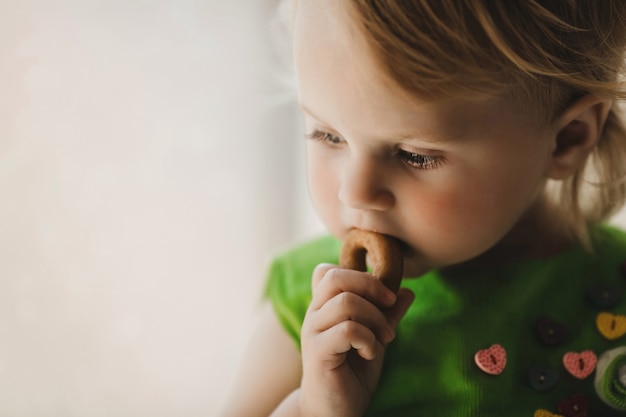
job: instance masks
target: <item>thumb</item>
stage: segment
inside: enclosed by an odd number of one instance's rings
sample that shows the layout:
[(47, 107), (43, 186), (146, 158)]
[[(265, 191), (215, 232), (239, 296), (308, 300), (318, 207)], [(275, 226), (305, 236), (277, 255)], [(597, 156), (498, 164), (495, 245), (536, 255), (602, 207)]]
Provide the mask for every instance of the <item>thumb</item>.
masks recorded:
[(410, 289), (406, 288), (400, 288), (397, 294), (397, 298), (396, 302), (392, 307), (387, 310), (386, 314), (388, 322), (391, 327), (395, 329), (410, 307), (413, 302), (415, 298), (414, 294)]

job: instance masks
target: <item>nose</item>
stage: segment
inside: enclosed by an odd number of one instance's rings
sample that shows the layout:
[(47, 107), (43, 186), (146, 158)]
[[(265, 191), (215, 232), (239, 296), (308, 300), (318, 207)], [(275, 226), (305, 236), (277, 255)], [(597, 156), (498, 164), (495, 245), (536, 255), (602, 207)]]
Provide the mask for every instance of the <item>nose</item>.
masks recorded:
[(339, 190), (339, 200), (351, 208), (362, 210), (385, 211), (393, 207), (395, 203), (395, 197), (388, 187), (387, 180), (388, 176), (384, 169), (384, 164), (376, 160), (376, 158), (365, 155), (351, 157), (344, 170), (341, 184)]

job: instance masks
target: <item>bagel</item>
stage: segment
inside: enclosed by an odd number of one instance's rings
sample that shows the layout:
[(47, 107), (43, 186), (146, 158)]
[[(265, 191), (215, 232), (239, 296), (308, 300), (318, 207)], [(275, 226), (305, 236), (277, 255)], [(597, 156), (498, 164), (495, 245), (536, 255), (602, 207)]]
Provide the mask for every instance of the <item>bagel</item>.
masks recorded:
[(399, 289), (403, 274), (403, 263), (402, 248), (400, 242), (396, 239), (390, 236), (360, 229), (352, 229), (346, 234), (340, 254), (340, 267), (350, 269), (366, 272), (367, 268), (366, 256), (369, 255), (372, 269), (372, 274), (375, 278), (379, 279), (390, 289), (396, 293)]

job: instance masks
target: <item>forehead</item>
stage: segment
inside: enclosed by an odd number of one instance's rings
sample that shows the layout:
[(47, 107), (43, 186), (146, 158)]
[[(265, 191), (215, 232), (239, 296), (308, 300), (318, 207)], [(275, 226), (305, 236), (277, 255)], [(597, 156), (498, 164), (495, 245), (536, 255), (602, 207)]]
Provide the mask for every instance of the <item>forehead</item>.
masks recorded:
[(370, 72), (373, 63), (362, 36), (357, 32), (345, 6), (346, 1), (312, 0), (299, 0), (294, 25), (294, 54), (296, 66), (299, 75), (310, 66), (314, 67), (319, 76), (324, 76), (323, 72), (331, 66), (334, 72), (344, 70), (348, 72), (360, 69), (359, 73)]
[[(354, 20), (358, 18), (356, 12), (351, 10), (351, 2), (347, 0), (298, 0), (294, 12), (293, 29), (294, 55), (300, 95), (307, 107), (317, 111), (316, 103), (309, 103), (308, 94), (319, 89), (320, 85), (328, 85), (330, 94), (334, 93), (338, 101), (345, 102), (346, 97), (337, 96), (338, 88), (343, 86), (343, 93), (350, 87), (350, 92), (362, 97), (363, 102), (368, 95), (370, 107), (367, 111), (396, 112), (392, 107), (408, 108), (416, 104), (423, 105), (425, 101), (417, 97), (399, 84), (389, 72), (389, 67), (379, 62), (380, 56), (374, 54), (368, 42), (376, 42), (365, 37), (359, 24)], [(534, 96), (523, 94), (524, 89), (517, 85), (507, 89), (480, 94), (454, 88), (455, 94), (446, 96), (445, 100), (451, 100), (471, 106), (480, 101), (496, 101), (500, 106), (504, 103), (534, 124), (547, 125), (551, 120), (553, 111), (546, 111), (546, 106), (550, 108), (550, 103), (537, 102)], [(429, 81), (415, 73), (409, 82), (418, 90), (429, 90)], [(443, 100), (439, 98), (430, 98), (429, 102)]]
[(465, 103), (456, 102), (436, 103), (425, 103), (410, 96), (385, 77), (373, 58), (363, 38), (351, 21), (343, 1), (317, 0), (299, 0), (294, 29), (294, 56), (301, 104), (309, 114), (323, 124), (342, 133), (366, 137), (394, 137), (421, 136), (454, 138), (463, 136), (470, 120), (475, 121), (489, 117), (494, 110), (493, 106), (469, 106)]
[(343, 32), (344, 26), (350, 22), (346, 5), (347, 1), (311, 0), (294, 0), (296, 5), (295, 9), (295, 22), (300, 32), (312, 30), (315, 32), (321, 30), (327, 37), (336, 38), (339, 33)]
[(392, 107), (404, 107), (412, 104), (407, 95), (386, 78), (373, 58), (367, 45), (356, 27), (352, 22), (344, 1), (316, 0), (299, 0), (294, 25), (294, 57), (300, 97), (306, 107), (319, 114), (324, 107), (330, 112), (328, 100), (338, 108), (359, 108), (364, 117), (373, 112), (393, 113)]

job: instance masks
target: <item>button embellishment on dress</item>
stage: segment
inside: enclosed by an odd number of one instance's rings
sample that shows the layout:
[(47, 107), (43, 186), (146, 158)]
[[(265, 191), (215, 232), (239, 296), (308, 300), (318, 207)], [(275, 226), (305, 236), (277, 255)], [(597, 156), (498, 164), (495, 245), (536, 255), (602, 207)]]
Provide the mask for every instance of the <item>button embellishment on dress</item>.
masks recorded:
[(617, 410), (626, 411), (626, 346), (616, 348), (603, 353), (598, 360), (595, 380), (594, 384), (596, 392), (600, 398), (608, 405)]
[(560, 402), (557, 408), (558, 412), (563, 414), (564, 417), (587, 417), (588, 413), (588, 402), (586, 397), (582, 394), (576, 394), (568, 399), (564, 400)]
[(573, 376), (582, 380), (589, 376), (595, 369), (597, 362), (597, 358), (594, 352), (589, 350), (581, 352), (569, 352), (564, 355), (563, 359), (563, 363), (567, 371)]
[(609, 340), (614, 340), (619, 338), (626, 334), (626, 316), (620, 315), (615, 315), (607, 312), (599, 313), (596, 319), (596, 324), (598, 329), (602, 336)]
[(547, 317), (542, 317), (537, 321), (535, 329), (537, 336), (541, 343), (547, 346), (555, 346), (564, 342), (568, 335), (568, 330), (564, 325)]
[(623, 290), (619, 286), (610, 284), (597, 284), (588, 291), (588, 299), (595, 307), (602, 308), (611, 308), (620, 303), (623, 295)]
[(540, 409), (538, 410), (536, 410), (533, 417), (565, 417), (561, 415), (554, 414), (546, 410)]
[(493, 344), (488, 349), (480, 350), (475, 354), (474, 359), (477, 366), (486, 373), (492, 375), (499, 375), (504, 371), (506, 364), (506, 351), (500, 344)]
[(556, 385), (559, 379), (559, 372), (555, 369), (548, 368), (540, 365), (535, 365), (530, 368), (528, 372), (528, 377), (529, 383), (533, 389), (539, 392), (543, 392), (547, 391), (551, 388)]

